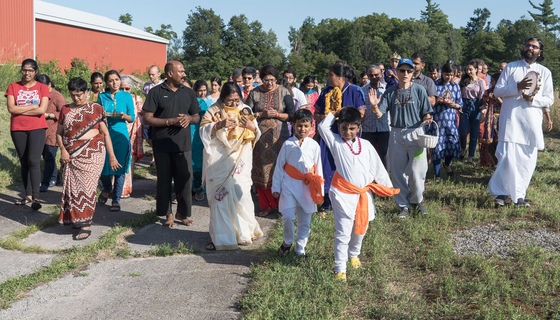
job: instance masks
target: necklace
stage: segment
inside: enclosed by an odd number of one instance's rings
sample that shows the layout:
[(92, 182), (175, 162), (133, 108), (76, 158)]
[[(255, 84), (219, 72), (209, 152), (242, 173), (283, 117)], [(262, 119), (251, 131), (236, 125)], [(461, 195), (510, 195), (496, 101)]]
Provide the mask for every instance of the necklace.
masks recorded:
[(348, 146), (350, 150), (353, 155), (359, 155), (361, 153), (362, 149), (361, 141), (359, 137), (356, 137), (356, 138), (358, 142), (358, 151), (356, 152), (353, 150), (351, 145), (345, 140), (346, 145)]
[(395, 102), (393, 102), (401, 108), (403, 108), (408, 104), (412, 102), (413, 104), (412, 99), (411, 86), (408, 88), (398, 89), (394, 96), (395, 98)]

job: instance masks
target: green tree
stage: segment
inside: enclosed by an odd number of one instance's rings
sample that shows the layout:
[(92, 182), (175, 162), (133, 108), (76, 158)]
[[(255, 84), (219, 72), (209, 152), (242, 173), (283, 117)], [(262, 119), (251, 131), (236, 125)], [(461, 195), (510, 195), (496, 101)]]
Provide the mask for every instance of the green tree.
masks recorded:
[(529, 0), (530, 5), (541, 13), (533, 13), (528, 11), (532, 18), (539, 23), (542, 24), (546, 31), (550, 32), (551, 31), (555, 31), (559, 30), (560, 26), (559, 25), (560, 19), (554, 12), (554, 8), (552, 7), (553, 1), (551, 0), (543, 0), (543, 3), (536, 5), (531, 1)]
[(144, 28), (145, 31), (166, 39), (170, 41), (167, 46), (167, 60), (181, 60), (182, 43), (180, 38), (179, 40), (177, 33), (173, 31), (171, 24), (162, 24), (159, 30), (155, 30), (150, 26)]
[(207, 79), (218, 75), (223, 76), (228, 75), (231, 71), (226, 60), (226, 55), (222, 43), (222, 35), (224, 31), (224, 23), (220, 16), (216, 15), (212, 9), (204, 9), (200, 7), (196, 7), (194, 12), (191, 11), (186, 21), (187, 26), (183, 32), (183, 46), (184, 54), (183, 61), (188, 72), (189, 78), (198, 79)]
[(489, 19), (491, 15), (490, 11), (486, 8), (478, 8), (474, 10), (474, 16), (468, 21), (465, 29), (465, 33), (468, 37), (473, 35), (481, 31), (490, 32), (490, 23)]
[(426, 0), (427, 3), (425, 11), (421, 11), (421, 20), (425, 21), (429, 25), (430, 29), (444, 32), (452, 27), (448, 20), (448, 16), (439, 8), (439, 4), (434, 3), (430, 0)]
[(120, 15), (118, 21), (127, 25), (131, 26), (132, 24), (133, 18), (131, 14), (128, 13)]

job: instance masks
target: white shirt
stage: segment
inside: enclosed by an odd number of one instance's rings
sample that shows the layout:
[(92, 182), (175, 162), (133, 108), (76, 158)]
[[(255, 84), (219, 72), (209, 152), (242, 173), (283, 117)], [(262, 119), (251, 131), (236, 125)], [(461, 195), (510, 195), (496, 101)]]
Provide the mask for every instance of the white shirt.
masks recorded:
[[(540, 149), (544, 149), (544, 139), (542, 129), (542, 108), (549, 107), (554, 103), (553, 86), (553, 82), (550, 70), (538, 63), (528, 64), (524, 59), (507, 64), (498, 81), (494, 90), (494, 94), (503, 99), (502, 107), (500, 112), (499, 125), (499, 141), (509, 142), (532, 146)], [(541, 85), (540, 89), (534, 97), (532, 102), (524, 100), (520, 92), (517, 88), (517, 83), (521, 81), (529, 71), (535, 71), (541, 75)]]
[(292, 87), (293, 96), (295, 108), (296, 110), (300, 108), (301, 106), (309, 104), (308, 103), (304, 93), (299, 89), (295, 87)]
[[(300, 180), (293, 179), (285, 172), (284, 168), (285, 164), (289, 164), (297, 169), (303, 174), (311, 172), (311, 170), (315, 165), (315, 173), (323, 177), (322, 170), (321, 154), (319, 144), (314, 140), (310, 138), (305, 138), (300, 146), (299, 146), (297, 137), (293, 136), (286, 140), (282, 146), (276, 161), (276, 164), (273, 176), (272, 192), (280, 192), (279, 205), (279, 211), (282, 212), (286, 209), (291, 208), (300, 207), (307, 213), (312, 213), (317, 211), (317, 207), (310, 195), (309, 187)], [(324, 188), (321, 188), (322, 194)]]
[[(329, 113), (325, 119), (318, 125), (318, 130), (325, 143), (332, 153), (336, 166), (336, 171), (346, 180), (358, 188), (362, 188), (374, 181), (379, 184), (389, 187), (393, 186), (388, 174), (373, 146), (365, 139), (356, 138), (355, 141), (346, 141), (338, 134), (334, 134), (330, 128), (335, 119), (333, 114)], [(334, 193), (335, 198), (331, 197), (331, 201), (337, 201), (346, 214), (355, 213), (360, 194), (346, 194), (331, 186), (330, 195)], [(369, 219), (372, 220), (375, 214), (371, 192), (367, 192), (369, 201), (368, 202)], [(361, 144), (361, 152), (357, 155), (353, 153), (359, 152), (359, 144)]]

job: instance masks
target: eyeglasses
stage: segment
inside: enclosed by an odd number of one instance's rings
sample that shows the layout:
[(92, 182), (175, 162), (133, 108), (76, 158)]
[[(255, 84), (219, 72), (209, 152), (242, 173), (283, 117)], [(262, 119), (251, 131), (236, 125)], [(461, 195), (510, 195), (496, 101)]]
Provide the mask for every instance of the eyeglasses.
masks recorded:
[(224, 100), (224, 104), (227, 106), (229, 106), (233, 104), (239, 104), (240, 102), (240, 100), (238, 99), (226, 99), (228, 100)]
[(291, 77), (286, 77), (285, 79), (289, 81), (295, 80), (295, 78)]
[(276, 79), (274, 78), (269, 78), (265, 79), (262, 79), (263, 82), (268, 83), (272, 83), (276, 82)]
[(71, 94), (70, 93), (71, 98), (78, 98), (78, 99), (82, 97), (83, 96), (85, 92), (79, 92), (81, 93)]
[(382, 75), (379, 73), (375, 74), (368, 74), (368, 77), (379, 77)]
[(31, 69), (21, 69), (21, 73), (35, 73), (36, 71), (37, 70)]
[(540, 49), (540, 47), (536, 45), (531, 44), (527, 43), (529, 44), (525, 44), (525, 48), (529, 48), (534, 50), (539, 49)]
[(243, 77), (243, 80), (251, 80), (254, 78), (252, 77)]
[(402, 73), (412, 74), (415, 71), (412, 69), (398, 69), (399, 72)]

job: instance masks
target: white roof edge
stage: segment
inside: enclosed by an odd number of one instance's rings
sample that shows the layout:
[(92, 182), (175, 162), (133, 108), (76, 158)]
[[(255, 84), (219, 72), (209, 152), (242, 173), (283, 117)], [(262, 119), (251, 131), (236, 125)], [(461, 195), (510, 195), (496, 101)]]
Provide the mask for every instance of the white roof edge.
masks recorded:
[(141, 39), (156, 42), (167, 44), (170, 42), (166, 39), (139, 29), (111, 19), (106, 17), (54, 4), (39, 0), (35, 0), (35, 19), (58, 23), (103, 32)]

